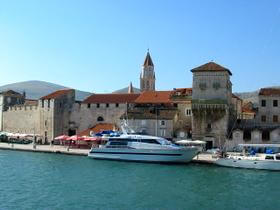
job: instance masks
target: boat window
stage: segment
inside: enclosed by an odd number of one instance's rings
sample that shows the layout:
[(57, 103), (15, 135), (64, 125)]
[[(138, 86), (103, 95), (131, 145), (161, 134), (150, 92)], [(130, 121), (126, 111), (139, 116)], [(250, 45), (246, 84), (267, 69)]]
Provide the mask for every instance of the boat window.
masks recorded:
[(141, 142), (146, 143), (157, 144), (161, 144), (159, 142), (153, 139), (141, 139)]
[(122, 138), (110, 138), (109, 140), (110, 142), (117, 141), (133, 142), (137, 142), (137, 139)]
[(114, 142), (110, 142), (110, 145), (114, 145), (115, 147), (115, 145), (118, 146), (126, 146), (127, 144), (127, 142), (125, 141), (112, 141)]
[(266, 156), (265, 159), (268, 160), (274, 160), (274, 157), (272, 156)]
[(280, 160), (280, 156), (278, 154), (276, 157), (276, 160)]

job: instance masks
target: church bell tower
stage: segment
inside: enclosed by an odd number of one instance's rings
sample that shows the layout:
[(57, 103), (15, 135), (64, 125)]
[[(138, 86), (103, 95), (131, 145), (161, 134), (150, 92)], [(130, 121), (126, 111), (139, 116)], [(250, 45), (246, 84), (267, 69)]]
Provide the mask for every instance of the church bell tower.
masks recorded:
[(142, 67), (142, 70), (140, 76), (140, 90), (141, 92), (146, 91), (155, 91), (155, 78), (154, 65), (151, 58), (149, 51), (150, 50), (148, 50), (144, 63)]

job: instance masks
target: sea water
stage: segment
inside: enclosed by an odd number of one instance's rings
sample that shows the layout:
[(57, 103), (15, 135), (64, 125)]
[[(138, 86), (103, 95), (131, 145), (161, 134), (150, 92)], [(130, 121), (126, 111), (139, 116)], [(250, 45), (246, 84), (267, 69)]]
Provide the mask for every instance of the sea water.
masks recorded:
[(0, 209), (130, 209), (205, 209), (280, 209), (280, 172), (226, 168), (209, 165), (191, 164), (177, 165), (142, 163), (95, 160), (86, 157), (78, 156), (11, 151), (0, 150)]

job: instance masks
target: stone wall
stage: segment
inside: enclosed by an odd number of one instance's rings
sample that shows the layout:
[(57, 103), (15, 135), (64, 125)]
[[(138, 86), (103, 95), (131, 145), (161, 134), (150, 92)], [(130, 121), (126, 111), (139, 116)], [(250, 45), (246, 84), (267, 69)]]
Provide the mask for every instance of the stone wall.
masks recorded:
[(145, 133), (149, 135), (156, 136), (160, 136), (166, 138), (172, 138), (173, 136), (173, 120), (166, 120), (146, 119), (142, 119), (144, 120), (138, 119), (129, 119), (128, 122), (128, 124), (134, 131), (139, 132)]
[(209, 115), (208, 116), (204, 110), (199, 111), (195, 111), (193, 115), (193, 119), (192, 123), (193, 127), (192, 134), (192, 138), (195, 140), (199, 140), (212, 141), (213, 146), (216, 147), (222, 147), (225, 142), (227, 137), (229, 118), (229, 113), (228, 109), (223, 109), (225, 110), (219, 110), (213, 111), (213, 116)]
[(256, 129), (250, 131), (251, 135), (251, 139), (244, 139), (244, 131), (240, 129), (233, 130), (232, 139), (228, 139), (228, 140), (226, 143), (226, 145), (227, 149), (231, 149), (235, 147), (237, 147), (238, 144), (280, 144), (280, 128), (276, 128), (278, 129), (271, 130), (269, 133), (269, 137), (270, 136), (269, 140), (262, 139), (262, 130)]
[[(271, 123), (275, 123), (275, 122), (273, 122), (273, 115), (279, 116), (278, 117), (278, 122), (276, 122), (277, 123), (279, 123), (280, 121), (280, 97), (274, 96), (265, 96), (259, 95), (259, 102), (258, 111), (256, 117), (257, 121), (261, 123)], [(273, 100), (277, 100), (278, 102), (278, 106), (273, 106)], [(266, 116), (266, 122), (262, 122), (261, 117), (262, 116)], [(262, 106), (262, 100), (265, 100), (266, 102), (266, 106)]]
[(178, 111), (177, 115), (175, 115), (174, 120), (174, 125), (173, 127), (176, 138), (187, 139), (185, 138), (190, 138), (190, 134), (192, 129), (192, 118), (191, 101), (187, 101), (184, 103), (177, 103), (177, 107)]
[(75, 104), (74, 109), (75, 110), (71, 113), (70, 120), (73, 128), (77, 129), (77, 133), (78, 133), (86, 129), (90, 128), (99, 123), (111, 123), (117, 125), (119, 128), (121, 120), (120, 118), (127, 110), (127, 104), (114, 104), (116, 103), (110, 104), (87, 104), (83, 103), (79, 105)]
[(54, 132), (53, 134), (54, 126), (54, 120), (53, 122), (54, 116), (54, 103), (53, 99), (48, 99), (50, 100), (40, 100), (38, 104), (39, 116), (39, 120), (40, 134), (43, 138), (43, 143), (47, 143), (51, 141), (54, 137)]
[(231, 102), (232, 94), (230, 78), (228, 72), (196, 72), (194, 73), (193, 74), (193, 86), (192, 99), (195, 100), (201, 100), (199, 99), (210, 100), (216, 99), (225, 100), (229, 105)]
[(3, 130), (7, 132), (17, 133), (28, 134), (40, 134), (39, 117), (39, 111), (37, 106), (12, 106), (14, 107), (9, 107), (9, 109), (8, 110), (3, 112)]

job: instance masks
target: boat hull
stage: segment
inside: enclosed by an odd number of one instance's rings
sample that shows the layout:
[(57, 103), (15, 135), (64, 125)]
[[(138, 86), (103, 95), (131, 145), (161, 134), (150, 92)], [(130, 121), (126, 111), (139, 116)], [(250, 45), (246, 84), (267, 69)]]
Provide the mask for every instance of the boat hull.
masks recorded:
[(197, 153), (198, 152), (197, 148), (172, 149), (134, 149), (104, 148), (94, 148), (89, 152), (88, 156), (92, 158), (98, 159), (119, 160), (126, 161), (149, 162), (156, 162), (165, 163), (169, 162), (180, 163), (185, 163), (190, 162)]
[(268, 170), (272, 170), (279, 171), (280, 169), (280, 161), (268, 160), (248, 160), (240, 159), (242, 160), (235, 159), (225, 158), (221, 158), (214, 162), (218, 165), (221, 166), (238, 168), (257, 169)]

